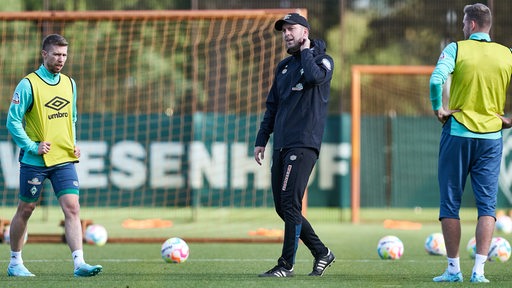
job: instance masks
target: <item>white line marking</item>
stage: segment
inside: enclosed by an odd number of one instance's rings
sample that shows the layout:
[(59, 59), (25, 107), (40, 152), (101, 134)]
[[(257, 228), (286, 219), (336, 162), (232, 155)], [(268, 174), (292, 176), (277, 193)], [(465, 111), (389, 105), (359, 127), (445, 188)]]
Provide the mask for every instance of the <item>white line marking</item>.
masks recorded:
[[(430, 260), (427, 261), (423, 260), (413, 260), (415, 259), (407, 260), (403, 259), (395, 260), (366, 259), (338, 259), (337, 257), (336, 262), (355, 263), (385, 262), (403, 262), (412, 263), (423, 262), (436, 263), (445, 261), (444, 259)], [(189, 258), (186, 262), (275, 262), (277, 259), (229, 259), (225, 258), (207, 259)], [(163, 262), (163, 260), (158, 257), (154, 259), (139, 259), (135, 258), (123, 259), (101, 259), (91, 258), (86, 260), (93, 262)], [(62, 259), (23, 259), (24, 262), (50, 263), (65, 262), (72, 262), (72, 260)], [(307, 260), (296, 260), (296, 262), (310, 262), (313, 260)], [(9, 259), (5, 260), (0, 260), (0, 263), (9, 263)]]

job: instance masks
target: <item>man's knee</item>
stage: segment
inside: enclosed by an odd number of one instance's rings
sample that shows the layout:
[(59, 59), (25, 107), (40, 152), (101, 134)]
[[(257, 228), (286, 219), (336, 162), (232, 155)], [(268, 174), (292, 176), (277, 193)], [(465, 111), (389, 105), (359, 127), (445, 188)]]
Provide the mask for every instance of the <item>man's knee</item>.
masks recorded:
[(17, 212), (16, 214), (20, 215), (18, 216), (24, 219), (29, 219), (35, 209), (36, 205), (36, 203), (34, 202), (32, 203), (28, 202), (20, 201), (18, 205)]

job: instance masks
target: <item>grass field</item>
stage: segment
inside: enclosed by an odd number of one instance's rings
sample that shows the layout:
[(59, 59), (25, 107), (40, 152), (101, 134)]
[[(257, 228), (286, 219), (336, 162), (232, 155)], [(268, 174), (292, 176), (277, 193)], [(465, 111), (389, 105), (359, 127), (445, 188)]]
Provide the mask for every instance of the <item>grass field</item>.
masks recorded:
[[(436, 219), (437, 210), (371, 210), (363, 211), (365, 222), (355, 225), (345, 221), (341, 222), (332, 220), (339, 216), (338, 212), (322, 209), (309, 209), (308, 215), (319, 235), (337, 257), (336, 263), (321, 277), (306, 277), (312, 267), (312, 257), (303, 245), (299, 246), (295, 267), (295, 277), (283, 279), (272, 279), (258, 278), (258, 274), (274, 266), (282, 248), (280, 243), (214, 243), (190, 242), (191, 255), (183, 264), (167, 264), (160, 257), (160, 243), (107, 243), (104, 247), (84, 246), (86, 260), (91, 264), (101, 264), (105, 268), (99, 276), (90, 278), (73, 278), (72, 273), (72, 264), (67, 246), (63, 244), (28, 243), (23, 250), (25, 264), (37, 277), (23, 279), (7, 277), (5, 271), (8, 262), (9, 247), (3, 243), (0, 247), (0, 287), (160, 287), (387, 287), (417, 287), (452, 286), (465, 287), (470, 285), (469, 278), (473, 263), (464, 247), (474, 231), (475, 219), (472, 210), (464, 211), (463, 216), (461, 263), (466, 282), (455, 285), (433, 283), (431, 279), (446, 268), (445, 257), (428, 255), (422, 246), (428, 234), (440, 231), (440, 226)], [(87, 215), (84, 208), (82, 215), (93, 216), (103, 215), (108, 218), (94, 218), (95, 222), (104, 224), (112, 235), (119, 237), (170, 237), (175, 236), (192, 239), (200, 237), (226, 238), (250, 238), (248, 231), (260, 228), (281, 229), (282, 225), (271, 209), (223, 211), (201, 211), (196, 222), (182, 220), (174, 221), (172, 228), (129, 230), (117, 227), (124, 217), (132, 217), (135, 212), (140, 218), (153, 217), (163, 211), (111, 212), (119, 218), (102, 211)], [(404, 242), (405, 250), (401, 260), (380, 260), (376, 252), (376, 246), (379, 239), (386, 235), (396, 235)], [(486, 263), (486, 277), (492, 281), (485, 287), (512, 287), (511, 261), (504, 263)], [(59, 212), (51, 210), (46, 220), (35, 214), (29, 230), (34, 232), (63, 229), (57, 226)], [(422, 225), (419, 230), (388, 229), (384, 227), (383, 222), (385, 218), (399, 220), (416, 221)], [(1, 207), (0, 218), (7, 218), (6, 214), (13, 212)], [(512, 235), (500, 235), (511, 241)]]

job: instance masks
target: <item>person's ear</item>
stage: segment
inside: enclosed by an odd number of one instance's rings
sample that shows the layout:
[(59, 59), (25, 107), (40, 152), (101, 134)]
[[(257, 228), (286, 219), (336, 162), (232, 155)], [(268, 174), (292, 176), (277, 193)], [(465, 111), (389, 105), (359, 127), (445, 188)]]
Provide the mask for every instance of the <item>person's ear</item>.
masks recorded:
[(471, 31), (475, 31), (477, 29), (477, 25), (476, 21), (472, 20), (471, 19), (470, 24)]

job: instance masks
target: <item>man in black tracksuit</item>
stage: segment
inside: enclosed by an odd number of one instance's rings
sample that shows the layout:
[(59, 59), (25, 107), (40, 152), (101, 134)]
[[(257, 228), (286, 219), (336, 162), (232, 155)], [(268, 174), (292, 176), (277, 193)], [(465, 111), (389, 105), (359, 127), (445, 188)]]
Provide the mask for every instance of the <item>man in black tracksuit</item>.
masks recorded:
[(266, 110), (255, 142), (254, 157), (259, 165), (264, 157), (265, 147), (272, 133), (273, 135), (273, 153), (271, 173), (274, 202), (277, 214), (284, 220), (285, 226), (282, 253), (276, 266), (268, 271), (259, 275), (265, 277), (286, 277), (293, 276), (293, 267), (299, 239), (307, 246), (315, 259), (311, 276), (321, 276), (324, 272), (335, 260), (334, 254), (323, 244), (308, 221), (301, 213), (303, 196), (312, 170), (318, 158), (326, 120), (328, 99), (330, 94), (330, 84), (333, 72), (333, 60), (326, 52), (326, 44), (321, 40), (309, 40), (310, 26), (305, 18), (296, 13), (291, 13), (275, 23), (275, 29), (282, 32), (289, 56), (280, 62), (277, 67), (273, 84), (266, 100)]

